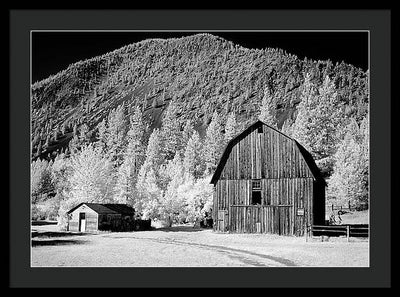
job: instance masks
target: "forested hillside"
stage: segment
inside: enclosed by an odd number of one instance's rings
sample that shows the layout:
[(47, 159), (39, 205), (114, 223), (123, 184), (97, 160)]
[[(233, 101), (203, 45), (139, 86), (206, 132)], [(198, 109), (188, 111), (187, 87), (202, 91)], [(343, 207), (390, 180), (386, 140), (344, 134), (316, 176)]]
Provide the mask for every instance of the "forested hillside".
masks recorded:
[[(357, 203), (368, 199), (368, 142), (369, 138), (368, 111), (369, 100), (368, 73), (345, 63), (335, 64), (329, 61), (302, 60), (280, 49), (247, 49), (211, 34), (198, 34), (188, 37), (172, 39), (153, 39), (131, 44), (107, 54), (70, 65), (67, 69), (32, 85), (32, 188), (34, 211), (56, 214), (81, 201), (117, 201), (132, 204), (148, 217), (176, 220), (194, 220), (209, 202), (210, 192), (207, 182), (214, 169), (225, 144), (244, 127), (258, 118), (292, 136), (311, 151), (329, 183), (329, 198)], [(349, 183), (345, 175), (353, 177), (352, 186), (344, 186)]]

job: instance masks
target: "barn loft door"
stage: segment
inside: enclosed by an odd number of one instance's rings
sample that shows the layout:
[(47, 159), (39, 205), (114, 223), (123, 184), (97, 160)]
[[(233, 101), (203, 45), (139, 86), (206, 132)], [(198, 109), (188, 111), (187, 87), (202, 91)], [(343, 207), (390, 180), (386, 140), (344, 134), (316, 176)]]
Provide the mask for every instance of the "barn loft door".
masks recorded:
[(262, 204), (261, 187), (261, 181), (259, 180), (253, 180), (252, 183), (251, 202), (250, 204), (255, 205), (260, 205)]
[(85, 232), (86, 230), (86, 220), (85, 213), (79, 213), (79, 231), (81, 232)]

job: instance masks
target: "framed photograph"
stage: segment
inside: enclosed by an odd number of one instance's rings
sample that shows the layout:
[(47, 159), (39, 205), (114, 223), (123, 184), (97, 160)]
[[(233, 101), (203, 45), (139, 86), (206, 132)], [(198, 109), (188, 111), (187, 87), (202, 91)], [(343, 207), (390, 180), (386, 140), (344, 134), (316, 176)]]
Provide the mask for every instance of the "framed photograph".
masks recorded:
[(10, 287), (390, 287), (390, 281), (390, 210), (390, 45), (390, 10), (384, 10), (120, 10), (10, 10)]

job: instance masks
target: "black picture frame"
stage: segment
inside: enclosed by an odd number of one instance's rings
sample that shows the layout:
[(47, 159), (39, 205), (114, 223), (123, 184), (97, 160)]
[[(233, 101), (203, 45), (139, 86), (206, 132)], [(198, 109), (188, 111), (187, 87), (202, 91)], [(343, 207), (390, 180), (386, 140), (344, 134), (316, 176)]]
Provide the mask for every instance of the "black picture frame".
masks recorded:
[[(391, 286), (391, 146), (391, 10), (386, 10), (64, 10), (9, 10), (9, 17), (9, 66), (9, 144), (9, 175), (10, 179), (9, 212), (9, 287), (21, 287), (183, 287), (387, 287)], [(371, 125), (370, 162), (371, 203), (370, 222), (370, 268), (141, 268), (30, 268), (30, 205), (29, 201), (30, 179), (30, 30), (52, 30), (97, 30), (101, 29), (120, 30), (315, 30), (368, 30), (370, 34), (370, 121)]]

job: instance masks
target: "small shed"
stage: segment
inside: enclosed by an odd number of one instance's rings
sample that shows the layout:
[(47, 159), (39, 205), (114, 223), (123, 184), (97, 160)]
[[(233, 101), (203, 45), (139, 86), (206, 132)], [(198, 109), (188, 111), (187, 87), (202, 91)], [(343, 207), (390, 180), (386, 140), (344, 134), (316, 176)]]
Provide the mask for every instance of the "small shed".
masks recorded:
[(213, 210), (214, 230), (224, 232), (251, 233), (271, 233), (283, 235), (292, 235), (303, 236), (306, 225), (319, 224), (324, 224), (325, 216), (325, 190), (326, 184), (310, 153), (295, 140), (260, 121), (256, 121), (228, 143), (212, 178), (210, 182), (214, 185), (213, 202)]
[(104, 230), (113, 231), (130, 231), (135, 229), (135, 210), (130, 206), (123, 204), (111, 204), (89, 203), (81, 203), (67, 212), (68, 218), (68, 230), (78, 232), (95, 232)]

